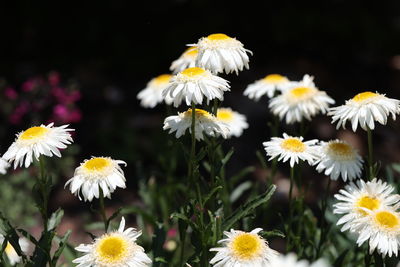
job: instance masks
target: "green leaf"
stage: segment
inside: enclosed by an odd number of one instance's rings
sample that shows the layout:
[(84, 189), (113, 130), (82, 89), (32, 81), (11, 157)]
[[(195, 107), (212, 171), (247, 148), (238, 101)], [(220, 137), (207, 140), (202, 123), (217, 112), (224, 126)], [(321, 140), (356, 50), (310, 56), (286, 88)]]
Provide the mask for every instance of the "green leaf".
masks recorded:
[(134, 206), (130, 206), (132, 207), (122, 208), (120, 212), (121, 215), (130, 214), (140, 214), (145, 220), (153, 225), (153, 226), (156, 225), (156, 222), (152, 215), (144, 210), (140, 208)]
[(58, 226), (61, 221), (62, 218), (64, 214), (64, 211), (62, 209), (58, 209), (52, 214), (48, 221), (47, 226), (47, 231), (51, 231), (55, 230), (57, 226)]
[(205, 197), (203, 201), (203, 206), (205, 206), (209, 200), (210, 200), (213, 195), (217, 193), (221, 188), (222, 190), (222, 186), (218, 186), (214, 188), (205, 196)]
[(49, 252), (51, 248), (51, 244), (54, 237), (55, 233), (54, 231), (45, 231), (47, 232), (42, 232), (42, 234), (37, 246), (36, 247), (33, 253), (32, 259), (33, 263), (31, 264), (26, 265), (30, 267), (42, 266), (46, 266), (47, 262), (51, 259)]
[(59, 246), (57, 250), (55, 252), (52, 259), (52, 265), (55, 266), (60, 256), (67, 244), (67, 241), (72, 231), (70, 230), (68, 230), (65, 235), (61, 238), (59, 240)]
[(153, 235), (152, 242), (152, 249), (155, 263), (153, 265), (156, 267), (160, 266), (163, 261), (158, 261), (155, 259), (162, 259), (164, 255), (162, 254), (164, 253), (163, 246), (165, 242), (166, 238), (166, 231), (164, 226), (163, 223), (157, 222), (157, 224)]
[(250, 213), (256, 208), (261, 205), (265, 203), (270, 199), (276, 188), (276, 186), (275, 185), (271, 185), (266, 192), (258, 196), (241, 206), (236, 210), (228, 217), (225, 219), (222, 225), (222, 230), (229, 230), (236, 222), (245, 217)]
[(272, 237), (278, 237), (285, 238), (285, 234), (278, 230), (274, 230), (270, 231), (263, 231), (261, 232), (261, 236), (262, 236), (267, 239), (271, 238)]
[(267, 165), (267, 161), (265, 155), (265, 153), (263, 153), (259, 150), (257, 150), (256, 153), (256, 155), (263, 169), (267, 169), (268, 168)]
[(170, 216), (171, 219), (175, 218), (181, 220), (182, 220), (192, 227), (193, 229), (197, 228), (193, 221), (191, 220), (185, 215), (184, 214), (175, 212), (176, 213), (172, 213)]
[(221, 161), (222, 165), (221, 168), (225, 166), (232, 156), (234, 152), (234, 148), (232, 147), (229, 151)]
[(111, 221), (117, 217), (121, 212), (122, 211), (122, 207), (118, 208), (107, 220), (107, 229)]
[(248, 174), (255, 171), (255, 167), (251, 166), (247, 166), (249, 167), (244, 168), (237, 173), (236, 175), (232, 176), (229, 180), (232, 185), (236, 184), (238, 181)]
[(5, 218), (3, 214), (0, 211), (0, 227), (3, 232), (5, 236), (5, 240), (7, 240), (13, 247), (19, 256), (21, 256), (24, 260), (25, 262), (26, 258), (26, 257), (22, 251), (19, 244), (19, 237), (15, 229), (10, 223), (7, 218)]

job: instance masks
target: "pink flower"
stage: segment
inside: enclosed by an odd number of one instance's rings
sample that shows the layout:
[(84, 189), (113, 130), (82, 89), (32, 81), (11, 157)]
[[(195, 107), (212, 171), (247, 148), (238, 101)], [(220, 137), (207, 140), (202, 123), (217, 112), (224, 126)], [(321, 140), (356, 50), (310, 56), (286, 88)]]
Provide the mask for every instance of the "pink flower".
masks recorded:
[(49, 73), (48, 77), (48, 81), (50, 85), (54, 87), (54, 86), (58, 86), (60, 82), (61, 78), (59, 73), (57, 71), (53, 71)]
[(15, 100), (18, 96), (17, 92), (16, 91), (16, 90), (11, 87), (7, 87), (4, 92), (5, 96), (9, 99), (11, 100)]

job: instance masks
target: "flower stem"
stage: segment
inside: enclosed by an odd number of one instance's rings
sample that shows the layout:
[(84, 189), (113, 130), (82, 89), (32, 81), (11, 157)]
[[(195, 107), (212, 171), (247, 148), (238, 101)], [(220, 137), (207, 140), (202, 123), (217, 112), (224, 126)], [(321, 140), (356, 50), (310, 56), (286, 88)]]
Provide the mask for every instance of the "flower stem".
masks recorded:
[(108, 223), (105, 211), (104, 200), (104, 196), (103, 191), (99, 185), (99, 190), (100, 194), (99, 198), (100, 210), (99, 212), (101, 216), (104, 223), (105, 234), (108, 230)]
[(196, 114), (196, 110), (194, 102), (193, 102), (191, 107), (192, 111), (191, 134), (191, 146), (189, 162), (188, 167), (188, 172), (189, 184), (192, 185), (195, 181), (194, 180), (194, 170), (196, 162), (195, 155), (196, 144), (195, 131), (195, 124)]
[(369, 180), (372, 180), (374, 175), (373, 164), (373, 152), (372, 135), (372, 131), (368, 128), (367, 127), (368, 143), (368, 161), (369, 173), (369, 177), (368, 175)]
[(317, 259), (320, 257), (321, 249), (324, 243), (328, 232), (326, 228), (326, 222), (325, 215), (327, 207), (327, 202), (329, 195), (329, 191), (331, 183), (331, 179), (329, 177), (326, 189), (324, 198), (322, 201), (322, 208), (321, 206), (322, 213), (321, 230), (321, 234), (319, 242), (317, 249), (316, 258)]
[(292, 219), (293, 215), (292, 202), (292, 195), (294, 183), (294, 175), (295, 175), (294, 171), (294, 167), (291, 167), (290, 170), (290, 180), (289, 199), (289, 220), (287, 230), (287, 235), (286, 252), (290, 252), (289, 251), (291, 247), (290, 241), (291, 243), (291, 237)]
[(48, 217), (48, 193), (46, 187), (47, 181), (46, 183), (45, 165), (43, 156), (41, 156), (40, 158), (39, 156), (40, 172), (40, 182), (39, 180), (41, 191), (43, 201), (42, 214), (43, 225), (44, 231), (47, 231)]

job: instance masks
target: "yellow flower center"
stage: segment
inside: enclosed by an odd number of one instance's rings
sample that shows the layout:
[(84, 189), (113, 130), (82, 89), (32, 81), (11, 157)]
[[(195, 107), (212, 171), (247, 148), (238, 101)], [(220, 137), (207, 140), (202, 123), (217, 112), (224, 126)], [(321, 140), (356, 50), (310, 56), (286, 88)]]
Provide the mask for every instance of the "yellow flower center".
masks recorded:
[(7, 245), (5, 249), (6, 254), (9, 254), (14, 252), (15, 251), (12, 245), (8, 242), (7, 241)]
[(196, 57), (198, 53), (198, 52), (197, 48), (191, 47), (190, 47), (187, 49), (186, 50), (184, 54), (186, 56), (192, 57)]
[(234, 239), (231, 246), (234, 256), (239, 259), (244, 260), (250, 259), (259, 254), (262, 248), (262, 242), (259, 237), (253, 234), (247, 233), (243, 233), (234, 238)]
[(267, 83), (279, 84), (277, 83), (279, 83), (288, 81), (286, 77), (278, 74), (270, 74), (263, 78), (263, 81)]
[(333, 154), (333, 155), (336, 159), (349, 160), (353, 159), (354, 157), (354, 153), (352, 147), (346, 143), (334, 142), (335, 143), (330, 143), (328, 146), (328, 151)]
[(29, 140), (41, 137), (46, 134), (49, 130), (48, 128), (40, 126), (36, 127), (32, 127), (24, 131), (20, 136), (21, 139), (24, 140)]
[(207, 37), (208, 40), (217, 41), (232, 39), (230, 37), (225, 34), (218, 33), (216, 34), (212, 34), (208, 36)]
[[(210, 117), (211, 115), (210, 113), (202, 109), (195, 109), (195, 114), (196, 118), (201, 117)], [(192, 109), (188, 109), (185, 113), (185, 117), (186, 116), (191, 118), (192, 114)]]
[(193, 68), (188, 68), (182, 71), (181, 74), (189, 78), (193, 78), (204, 74), (207, 72), (203, 69), (198, 67), (191, 67)]
[[(357, 202), (356, 206), (360, 208), (364, 208), (368, 209), (372, 211), (378, 209), (380, 205), (380, 201), (376, 198), (371, 197), (367, 196), (362, 196)], [(360, 209), (358, 209), (358, 212), (364, 216), (368, 215), (367, 214), (364, 210)]]
[(110, 263), (115, 263), (121, 261), (127, 255), (128, 251), (128, 244), (126, 240), (118, 236), (108, 236), (101, 239), (96, 249), (97, 252), (99, 257), (100, 261)]
[(109, 159), (103, 158), (92, 158), (84, 163), (84, 167), (89, 170), (92, 171), (100, 171), (107, 167), (111, 164)]
[(281, 147), (285, 150), (293, 152), (303, 152), (306, 150), (306, 146), (303, 142), (298, 139), (294, 138), (288, 138), (281, 143)]
[(154, 77), (154, 82), (158, 84), (165, 84), (169, 83), (170, 79), (171, 79), (172, 75), (168, 74), (164, 74), (160, 75), (155, 78)]
[(355, 96), (354, 96), (352, 100), (356, 102), (362, 102), (368, 100), (377, 96), (378, 96), (378, 94), (368, 91), (366, 92), (360, 93)]
[(380, 211), (375, 214), (375, 221), (382, 227), (391, 229), (396, 227), (399, 226), (399, 220), (397, 216), (393, 213), (388, 211)]
[(290, 96), (295, 99), (303, 99), (307, 97), (312, 93), (314, 92), (314, 90), (308, 87), (295, 87), (288, 92), (290, 92)]
[(231, 121), (233, 118), (233, 114), (230, 110), (224, 109), (219, 109), (217, 112), (217, 118), (224, 121)]

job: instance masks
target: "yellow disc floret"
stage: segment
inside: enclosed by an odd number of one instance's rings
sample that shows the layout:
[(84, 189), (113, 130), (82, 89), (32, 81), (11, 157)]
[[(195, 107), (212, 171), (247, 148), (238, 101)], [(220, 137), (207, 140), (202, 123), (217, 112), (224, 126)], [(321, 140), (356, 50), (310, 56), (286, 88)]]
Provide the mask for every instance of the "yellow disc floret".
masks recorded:
[(91, 171), (100, 171), (104, 169), (110, 165), (110, 160), (109, 160), (105, 158), (100, 158), (100, 157), (98, 158), (93, 158), (85, 162), (83, 166), (87, 169)]
[(188, 78), (194, 78), (198, 76), (204, 75), (206, 72), (207, 71), (203, 69), (198, 67), (193, 67), (191, 68), (187, 68), (180, 73)]
[(154, 77), (154, 82), (158, 84), (165, 84), (169, 83), (169, 82), (171, 79), (172, 75), (168, 74), (164, 74), (160, 75), (155, 78)]
[(231, 39), (230, 37), (225, 34), (219, 33), (215, 34), (211, 34), (208, 36), (207, 37), (208, 40), (217, 41), (225, 40), (230, 39)]
[(300, 100), (304, 99), (308, 97), (313, 94), (315, 90), (309, 87), (295, 87), (289, 91), (291, 98), (296, 100)]
[(368, 209), (372, 211), (378, 209), (380, 205), (380, 201), (376, 198), (371, 197), (367, 196), (363, 196), (357, 201), (356, 205), (358, 208), (358, 212), (365, 216), (368, 214), (362, 209), (359, 208), (364, 208)]
[(15, 251), (12, 245), (8, 242), (7, 243), (5, 250), (5, 252), (8, 254), (16, 252)]
[(96, 248), (96, 251), (98, 255), (100, 262), (105, 263), (116, 263), (120, 262), (127, 256), (128, 252), (129, 245), (127, 241), (123, 238), (119, 236), (115, 235), (111, 235), (105, 237), (100, 240)]
[(263, 81), (267, 83), (271, 83), (276, 84), (288, 81), (286, 77), (278, 74), (270, 74), (263, 78)]
[(385, 228), (392, 229), (399, 226), (399, 218), (394, 213), (387, 211), (380, 211), (375, 214), (375, 220), (378, 224), (380, 226)]
[(48, 128), (40, 126), (36, 126), (38, 127), (32, 127), (26, 130), (20, 135), (20, 139), (25, 140), (31, 140), (37, 138), (43, 137), (49, 130)]
[[(211, 114), (208, 112), (202, 109), (195, 109), (195, 114), (196, 118), (203, 117), (211, 117)], [(190, 117), (192, 116), (192, 109), (188, 109), (185, 113), (185, 116)]]
[(360, 93), (355, 96), (354, 96), (352, 100), (356, 102), (363, 102), (367, 100), (369, 100), (379, 95), (377, 94), (369, 91), (365, 91), (367, 92)]
[(191, 47), (187, 48), (187, 49), (184, 54), (186, 56), (192, 57), (196, 57), (198, 54), (198, 49), (194, 47)]
[(250, 233), (242, 233), (233, 239), (231, 244), (231, 248), (235, 257), (241, 260), (248, 260), (260, 254), (262, 247), (263, 242), (262, 241), (258, 236)]
[(231, 121), (233, 119), (233, 115), (232, 111), (225, 109), (219, 109), (217, 112), (217, 118), (224, 121)]
[(328, 149), (329, 153), (333, 155), (336, 159), (349, 160), (354, 158), (354, 152), (351, 146), (345, 143), (335, 142), (328, 144)]
[(306, 146), (303, 142), (298, 139), (294, 138), (288, 138), (290, 139), (283, 140), (282, 144), (281, 142), (281, 147), (285, 150), (293, 152), (303, 152), (306, 150)]

